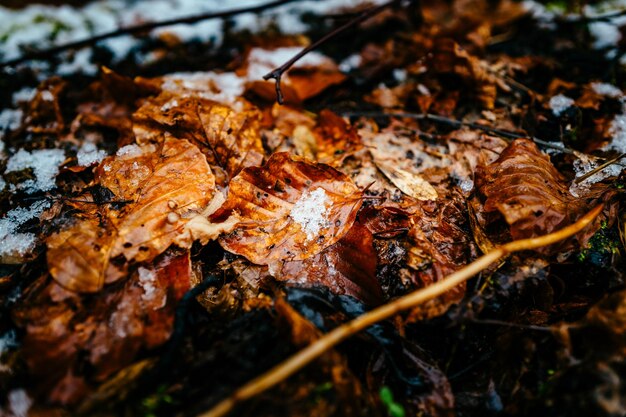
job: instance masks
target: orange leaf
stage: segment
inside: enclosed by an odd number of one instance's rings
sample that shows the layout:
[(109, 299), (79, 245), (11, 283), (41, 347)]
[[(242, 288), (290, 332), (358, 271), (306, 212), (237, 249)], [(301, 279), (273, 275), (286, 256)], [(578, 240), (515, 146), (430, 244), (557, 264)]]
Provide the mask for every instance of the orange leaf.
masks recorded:
[(109, 189), (116, 197), (116, 201), (129, 203), (119, 210), (109, 206), (102, 215), (88, 217), (51, 236), (47, 241), (48, 249), (47, 257), (50, 271), (59, 284), (71, 290), (82, 292), (94, 292), (100, 290), (105, 283), (111, 283), (125, 276), (129, 261), (139, 262), (150, 261), (163, 252), (173, 243), (187, 248), (195, 238), (186, 225), (207, 206), (215, 192), (214, 178), (204, 156), (197, 147), (187, 141), (167, 138), (159, 149), (151, 145), (142, 147), (130, 145), (121, 149), (116, 156), (105, 159), (96, 171), (96, 183)]
[(291, 156), (287, 153), (274, 153), (265, 166), (247, 168), (231, 181), (227, 200), (217, 217), (236, 210), (243, 219), (235, 231), (221, 238), (220, 242), (226, 250), (244, 256), (252, 262), (258, 264), (266, 264), (278, 260), (301, 260), (315, 255), (336, 242), (347, 233), (354, 222), (361, 203), (361, 194), (356, 185), (345, 175), (327, 165), (313, 163), (299, 157)]
[(373, 236), (365, 226), (357, 222), (352, 227), (345, 236), (336, 243), (315, 256), (299, 261), (278, 262), (274, 265), (270, 265), (270, 270), (275, 278), (305, 286), (322, 285), (327, 287), (336, 294), (346, 294), (373, 304), (380, 302), (382, 298), (382, 292), (379, 284), (376, 279), (377, 255), (373, 242)]

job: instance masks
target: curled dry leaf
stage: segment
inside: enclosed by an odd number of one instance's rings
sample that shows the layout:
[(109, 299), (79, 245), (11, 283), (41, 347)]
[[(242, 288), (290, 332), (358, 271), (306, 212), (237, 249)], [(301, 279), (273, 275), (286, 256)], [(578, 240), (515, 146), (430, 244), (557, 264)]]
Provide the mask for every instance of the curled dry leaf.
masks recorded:
[(300, 261), (277, 262), (270, 265), (270, 271), (275, 278), (304, 286), (323, 285), (336, 294), (346, 294), (371, 304), (379, 303), (382, 299), (382, 292), (379, 284), (376, 279), (377, 255), (373, 242), (372, 233), (363, 225), (356, 221), (347, 234), (336, 243), (314, 256)]
[(241, 255), (256, 264), (268, 264), (274, 261), (301, 260), (315, 255), (336, 242), (346, 234), (356, 219), (356, 214), (362, 203), (360, 190), (348, 177), (328, 165), (312, 163), (302, 158), (283, 153), (274, 153), (263, 167), (247, 167), (231, 181), (226, 203), (213, 217), (222, 218), (234, 210), (239, 213), (242, 220), (233, 232), (220, 238), (220, 242), (226, 250)]
[(71, 290), (82, 292), (92, 292), (100, 290), (104, 284), (114, 282), (125, 275), (129, 261), (140, 262), (149, 262), (165, 251), (173, 242), (182, 247), (189, 247), (195, 238), (201, 237), (201, 228), (197, 227), (197, 217), (213, 198), (215, 191), (214, 177), (204, 157), (197, 147), (185, 140), (166, 138), (159, 147), (130, 145), (120, 150), (116, 156), (105, 159), (95, 172), (95, 182), (115, 194), (115, 202), (126, 203), (119, 211), (114, 205), (107, 205), (99, 215), (82, 218), (72, 225), (49, 237), (47, 241), (48, 251), (47, 256), (50, 272), (59, 284)]
[[(600, 201), (609, 201), (614, 194), (601, 184), (595, 188), (589, 190), (585, 198), (577, 198), (571, 195), (564, 177), (553, 166), (548, 156), (542, 154), (532, 141), (525, 139), (517, 139), (507, 147), (496, 161), (485, 167), (479, 167), (476, 174), (476, 184), (480, 193), (484, 198), (483, 212), (478, 214), (485, 218), (487, 223), (491, 223), (494, 213), (500, 213), (510, 228), (511, 236), (515, 239), (535, 237), (548, 233), (573, 223), (586, 212)], [(608, 218), (604, 215), (597, 218), (593, 225), (587, 228), (575, 237), (583, 245), (595, 232), (602, 221)], [(541, 249), (545, 252), (552, 252), (556, 247), (551, 246)], [(609, 217), (613, 217), (612, 211), (609, 206)], [(562, 244), (559, 249), (565, 250)]]

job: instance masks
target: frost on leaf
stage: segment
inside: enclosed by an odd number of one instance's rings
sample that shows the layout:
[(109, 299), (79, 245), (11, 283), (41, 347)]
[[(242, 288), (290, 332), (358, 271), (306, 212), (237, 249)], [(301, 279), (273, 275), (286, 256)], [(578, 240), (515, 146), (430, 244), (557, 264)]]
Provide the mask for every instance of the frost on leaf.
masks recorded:
[(75, 291), (92, 292), (100, 290), (104, 284), (114, 282), (125, 275), (129, 262), (149, 262), (174, 243), (182, 247), (189, 247), (196, 236), (186, 227), (210, 202), (215, 192), (214, 178), (205, 158), (197, 147), (187, 141), (167, 138), (160, 147), (151, 146), (133, 147), (133, 152), (122, 152), (118, 155), (105, 159), (95, 172), (95, 183), (111, 191), (115, 197), (114, 204), (108, 204), (98, 213), (78, 219), (72, 225), (47, 238), (49, 270), (60, 285)]
[[(613, 195), (601, 184), (587, 191), (583, 198), (576, 198), (570, 194), (566, 180), (551, 163), (549, 157), (541, 153), (534, 143), (525, 139), (517, 139), (507, 147), (496, 161), (489, 165), (478, 169), (476, 175), (476, 184), (480, 194), (484, 197), (481, 215), (487, 224), (499, 218), (493, 215), (499, 213), (510, 227), (510, 234), (514, 239), (529, 238), (543, 235), (554, 231), (573, 223), (593, 207), (603, 201), (609, 201)], [(606, 220), (606, 215), (600, 215), (592, 225), (577, 235), (577, 239), (582, 245), (596, 231), (602, 220)], [(554, 247), (548, 247), (542, 250), (549, 252)], [(567, 243), (558, 247), (562, 250)]]
[(315, 163), (284, 153), (274, 153), (265, 166), (246, 168), (231, 181), (226, 204), (214, 215), (218, 218), (236, 210), (242, 219), (234, 231), (219, 240), (226, 250), (244, 256), (255, 264), (266, 264), (278, 260), (300, 260), (313, 256), (336, 242), (347, 233), (354, 221), (361, 202), (361, 193), (348, 177), (329, 166)]

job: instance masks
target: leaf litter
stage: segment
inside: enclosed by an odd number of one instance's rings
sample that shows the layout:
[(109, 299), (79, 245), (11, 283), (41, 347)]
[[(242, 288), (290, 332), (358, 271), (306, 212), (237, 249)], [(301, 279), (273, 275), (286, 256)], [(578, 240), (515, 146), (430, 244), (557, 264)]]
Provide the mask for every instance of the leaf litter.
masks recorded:
[[(601, 203), (601, 213), (568, 238), (503, 257), (483, 267), (479, 274), (330, 348), (316, 362), (251, 402), (234, 401), (235, 415), (531, 415), (620, 415), (626, 407), (621, 400), (624, 348), (619, 311), (623, 302), (623, 61), (616, 31), (623, 22), (610, 17), (592, 21), (605, 5), (586, 4), (583, 16), (575, 6), (550, 5), (550, 14), (537, 2), (488, 1), (398, 2), (355, 28), (358, 39), (346, 46), (347, 33), (308, 54), (281, 77), (285, 105), (276, 105), (275, 83), (261, 79), (307, 45), (378, 2), (324, 1), (313, 7), (283, 5), (262, 29), (265, 13), (243, 32), (237, 16), (214, 43), (202, 36), (191, 41), (182, 29), (153, 31), (149, 41), (121, 42), (113, 55), (100, 47), (58, 57), (61, 65), (20, 64), (13, 72), (3, 69), (3, 99), (0, 198), (0, 335), (13, 335), (0, 352), (0, 411), (9, 415), (62, 412), (113, 415), (203, 414), (251, 379), (368, 311), (440, 284), (514, 239), (540, 239), (576, 224)], [(82, 79), (61, 78), (89, 54)], [(291, 31), (283, 20), (299, 23)]]

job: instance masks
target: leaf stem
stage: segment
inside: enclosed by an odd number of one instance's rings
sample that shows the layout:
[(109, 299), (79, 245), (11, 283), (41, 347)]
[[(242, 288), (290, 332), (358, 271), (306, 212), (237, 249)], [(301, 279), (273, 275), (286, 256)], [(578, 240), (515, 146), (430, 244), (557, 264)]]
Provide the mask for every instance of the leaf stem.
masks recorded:
[(604, 205), (599, 205), (582, 217), (575, 223), (555, 232), (539, 237), (514, 241), (498, 247), (440, 281), (392, 301), (360, 316), (338, 327), (262, 375), (247, 383), (200, 417), (221, 417), (226, 415), (240, 402), (255, 396), (283, 381), (341, 342), (370, 326), (404, 311), (415, 307), (441, 295), (469, 279), (509, 253), (534, 249), (549, 245), (572, 236), (587, 227), (602, 211)]

